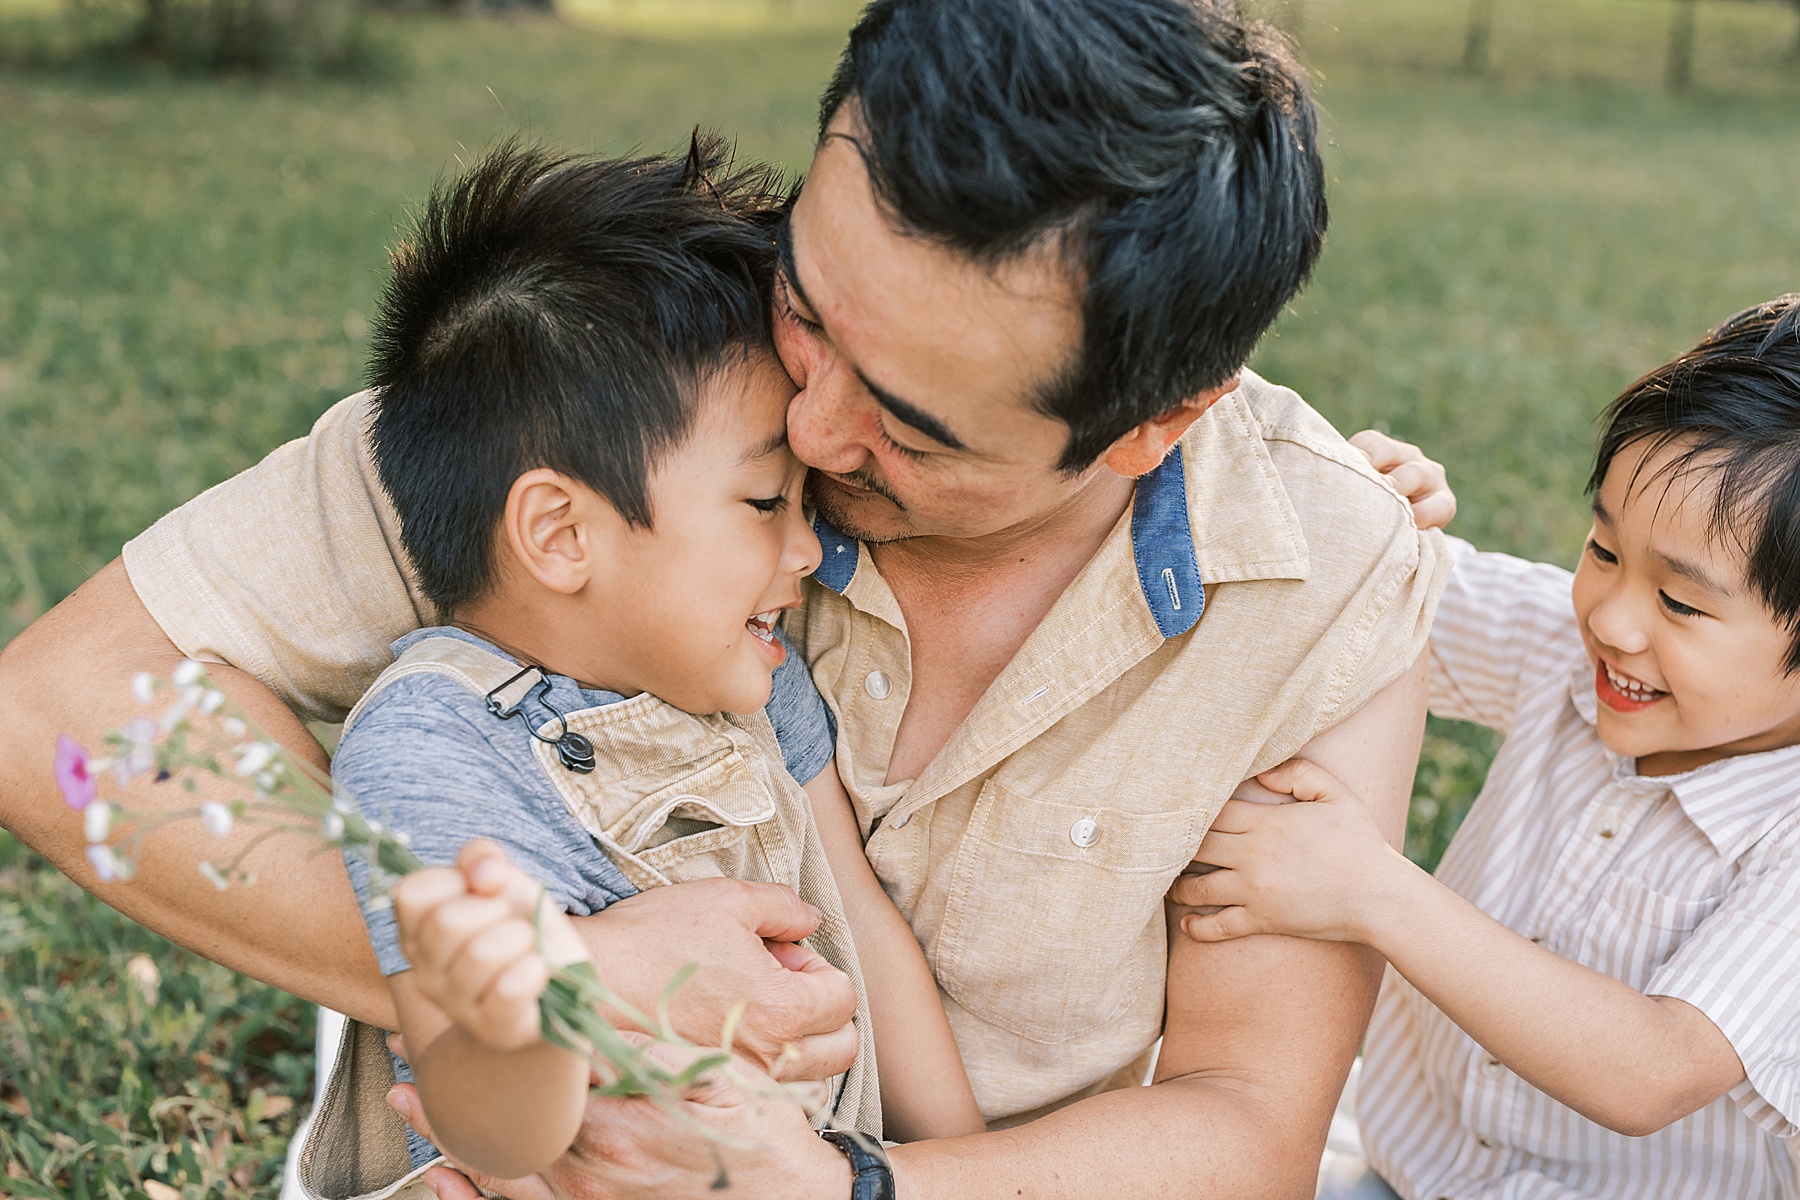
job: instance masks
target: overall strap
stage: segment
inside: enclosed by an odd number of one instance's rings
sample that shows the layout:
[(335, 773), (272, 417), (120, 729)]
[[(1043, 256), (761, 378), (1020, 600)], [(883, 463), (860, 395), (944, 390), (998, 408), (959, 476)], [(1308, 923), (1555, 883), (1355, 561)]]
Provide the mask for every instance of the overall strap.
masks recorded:
[(454, 637), (438, 635), (423, 639), (407, 649), (393, 665), (383, 672), (346, 717), (343, 728), (347, 732), (374, 697), (393, 683), (413, 675), (432, 674), (448, 677), (476, 695), (493, 697), (509, 715), (545, 677), (537, 668), (526, 668), (501, 654)]

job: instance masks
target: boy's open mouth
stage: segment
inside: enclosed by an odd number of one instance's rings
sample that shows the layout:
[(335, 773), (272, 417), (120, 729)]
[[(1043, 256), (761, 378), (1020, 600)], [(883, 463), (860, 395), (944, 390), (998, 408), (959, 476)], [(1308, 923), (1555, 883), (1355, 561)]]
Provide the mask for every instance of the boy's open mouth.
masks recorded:
[(773, 610), (768, 612), (757, 614), (747, 620), (746, 625), (750, 632), (766, 644), (775, 645), (775, 626), (780, 614), (780, 610)]
[(1655, 689), (1615, 670), (1602, 660), (1596, 666), (1596, 692), (1598, 699), (1616, 711), (1631, 712), (1645, 708), (1668, 696), (1668, 692)]

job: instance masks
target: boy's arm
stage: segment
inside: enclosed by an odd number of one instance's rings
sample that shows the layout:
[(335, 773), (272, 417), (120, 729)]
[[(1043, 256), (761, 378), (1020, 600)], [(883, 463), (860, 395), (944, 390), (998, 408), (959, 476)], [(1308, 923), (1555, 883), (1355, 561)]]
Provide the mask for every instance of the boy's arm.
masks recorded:
[(412, 1064), (420, 1097), (445, 1155), (472, 1168), (510, 1177), (535, 1173), (562, 1155), (577, 1134), (586, 1106), (589, 1066), (582, 1056), (544, 1040), (537, 1006), (553, 961), (561, 965), (587, 956), (567, 917), (491, 843), (475, 842), (464, 848), (455, 867), (417, 872), (401, 882), (393, 897), (401, 944), (412, 967), (388, 977), (404, 1038), (413, 1051)]
[(1232, 802), (1222, 811), (1201, 850), (1200, 860), (1223, 869), (1179, 881), (1171, 897), (1183, 905), (1228, 907), (1182, 919), (1187, 936), (1209, 943), (1268, 933), (1365, 944), (1380, 952), (1407, 980), (1506, 1067), (1553, 1098), (1603, 1126), (1631, 1137), (1652, 1133), (1706, 1105), (1745, 1079), (1745, 1069), (1730, 1041), (1701, 1010), (1679, 999), (1641, 994), (1624, 983), (1547, 951), (1500, 924), (1413, 864), (1387, 842), (1356, 797), (1317, 764), (1296, 760), (1260, 777), (1264, 785), (1309, 803), (1269, 806)]
[(866, 858), (854, 815), (833, 761), (806, 786), (820, 838), (840, 894), (865, 981), (876, 1046), (885, 1133), (890, 1140), (911, 1141), (980, 1132), (986, 1127), (977, 1107), (933, 977), (911, 929), (882, 888)]

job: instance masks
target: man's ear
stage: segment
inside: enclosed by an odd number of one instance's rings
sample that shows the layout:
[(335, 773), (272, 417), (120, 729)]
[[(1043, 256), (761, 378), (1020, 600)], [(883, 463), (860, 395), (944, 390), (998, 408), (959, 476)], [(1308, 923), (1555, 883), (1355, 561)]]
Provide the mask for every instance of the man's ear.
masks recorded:
[(520, 475), (509, 490), (502, 522), (504, 540), (519, 568), (543, 586), (558, 593), (573, 594), (581, 590), (594, 575), (600, 562), (599, 531), (595, 527), (596, 507), (604, 507), (589, 490), (550, 468), (537, 468)]
[(1101, 457), (1105, 465), (1119, 475), (1134, 478), (1152, 471), (1163, 461), (1170, 449), (1192, 424), (1222, 398), (1237, 389), (1240, 378), (1235, 375), (1224, 383), (1190, 398), (1169, 412), (1141, 423), (1118, 439)]

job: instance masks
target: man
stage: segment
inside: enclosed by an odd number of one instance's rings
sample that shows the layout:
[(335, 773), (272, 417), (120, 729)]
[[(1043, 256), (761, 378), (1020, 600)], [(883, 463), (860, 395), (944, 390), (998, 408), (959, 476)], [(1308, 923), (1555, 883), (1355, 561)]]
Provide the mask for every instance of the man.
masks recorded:
[[(1239, 782), (1302, 752), (1369, 799), (1398, 840), (1423, 719), (1420, 654), (1443, 569), (1438, 542), (1415, 532), (1405, 505), (1299, 398), (1240, 371), (1256, 341), (1310, 272), (1324, 234), (1323, 179), (1304, 79), (1272, 35), (1200, 0), (876, 0), (858, 25), (823, 107), (823, 137), (783, 241), (778, 348), (801, 390), (789, 414), (791, 444), (811, 467), (825, 559), (791, 628), (840, 724), (839, 762), (876, 868), (929, 953), (991, 1133), (892, 1152), (901, 1196), (1311, 1196), (1329, 1116), (1373, 1002), (1380, 962), (1357, 948), (1266, 938), (1208, 947), (1166, 937), (1162, 895)], [(47, 751), (57, 728), (89, 729), (118, 712), (126, 675), (186, 650), (233, 664), (237, 696), (282, 737), (304, 737), (294, 716), (334, 717), (385, 663), (387, 641), (426, 620), (372, 476), (356, 397), (324, 416), (312, 435), (164, 520), (99, 576), (5, 655), (7, 823), (86, 883), (75, 835), (49, 816)], [(756, 940), (803, 937), (807, 914), (729, 884), (731, 895), (639, 896), (586, 920), (596, 959), (628, 997), (648, 996), (679, 960), (708, 963), (679, 1019), (697, 1039), (735, 993), (750, 999), (756, 1055), (801, 1032), (814, 1071), (842, 1065), (846, 997), (815, 967), (800, 996)], [(346, 887), (325, 859), (286, 868), (290, 892), (267, 908), (154, 881), (202, 853), (177, 829), (147, 853), (142, 880), (107, 897), (200, 951), (361, 1017), (387, 1019)], [(653, 1110), (595, 1104), (585, 1139), (546, 1179), (495, 1185), (514, 1196), (700, 1195), (713, 1181), (712, 1157)], [(713, 1116), (749, 1135), (727, 1162), (738, 1195), (843, 1197), (851, 1165), (777, 1106), (726, 1101)], [(1157, 1085), (1139, 1084), (1160, 1031)]]

